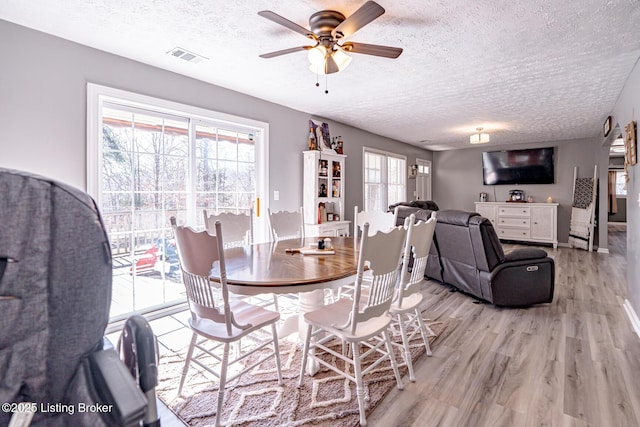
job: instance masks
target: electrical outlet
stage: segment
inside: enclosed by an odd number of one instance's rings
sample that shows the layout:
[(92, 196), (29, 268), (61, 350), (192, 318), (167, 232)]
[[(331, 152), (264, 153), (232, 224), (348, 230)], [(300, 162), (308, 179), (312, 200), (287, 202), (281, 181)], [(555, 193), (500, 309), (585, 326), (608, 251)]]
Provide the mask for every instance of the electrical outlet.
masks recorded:
[(278, 190), (274, 190), (273, 195), (273, 197), (274, 201), (278, 201), (279, 199), (279, 192)]

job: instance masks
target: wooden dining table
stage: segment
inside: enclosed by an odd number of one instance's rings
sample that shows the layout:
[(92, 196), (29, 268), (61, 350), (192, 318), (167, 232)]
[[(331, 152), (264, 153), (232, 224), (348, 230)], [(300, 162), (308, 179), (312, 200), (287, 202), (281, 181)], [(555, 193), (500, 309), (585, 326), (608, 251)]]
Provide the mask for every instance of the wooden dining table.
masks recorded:
[[(302, 248), (311, 248), (313, 244), (319, 242), (317, 238), (295, 239), (241, 246), (224, 250), (227, 283), (230, 292), (241, 295), (252, 296), (263, 294), (299, 294), (299, 315), (285, 320), (278, 334), (282, 337), (298, 332), (300, 340), (304, 340), (306, 331), (303, 315), (324, 305), (324, 289), (336, 289), (341, 286), (353, 283), (357, 272), (358, 242), (352, 237), (330, 237), (334, 254), (321, 254), (305, 255), (295, 250)], [(220, 278), (219, 266), (217, 262), (210, 274), (210, 280), (219, 282)], [(318, 368), (311, 365), (308, 371), (312, 375)]]

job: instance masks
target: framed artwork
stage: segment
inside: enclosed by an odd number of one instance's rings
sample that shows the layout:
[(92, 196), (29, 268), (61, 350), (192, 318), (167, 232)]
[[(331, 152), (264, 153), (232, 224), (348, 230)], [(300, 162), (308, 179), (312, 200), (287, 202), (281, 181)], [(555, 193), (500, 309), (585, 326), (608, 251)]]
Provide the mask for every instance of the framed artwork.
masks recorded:
[(607, 137), (609, 134), (611, 130), (611, 120), (612, 120), (611, 116), (608, 116), (603, 125), (603, 129), (604, 137)]
[(329, 130), (329, 125), (326, 123), (313, 120), (309, 120), (309, 126), (315, 130), (316, 140), (318, 144), (319, 149), (323, 151), (329, 151), (335, 153), (331, 146), (331, 142)]
[(636, 121), (633, 121), (625, 126), (625, 164), (631, 165), (635, 165), (637, 162), (637, 157), (636, 134)]

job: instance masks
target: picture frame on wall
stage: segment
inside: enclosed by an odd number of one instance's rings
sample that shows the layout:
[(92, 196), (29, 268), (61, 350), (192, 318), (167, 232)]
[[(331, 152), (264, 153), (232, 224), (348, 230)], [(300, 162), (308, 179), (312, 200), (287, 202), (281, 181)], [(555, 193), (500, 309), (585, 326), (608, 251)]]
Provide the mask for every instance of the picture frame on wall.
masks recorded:
[(637, 164), (637, 155), (636, 132), (636, 121), (633, 121), (625, 126), (625, 165), (633, 165)]
[(611, 123), (612, 119), (611, 116), (608, 116), (603, 125), (603, 129), (604, 137), (607, 137), (611, 131)]

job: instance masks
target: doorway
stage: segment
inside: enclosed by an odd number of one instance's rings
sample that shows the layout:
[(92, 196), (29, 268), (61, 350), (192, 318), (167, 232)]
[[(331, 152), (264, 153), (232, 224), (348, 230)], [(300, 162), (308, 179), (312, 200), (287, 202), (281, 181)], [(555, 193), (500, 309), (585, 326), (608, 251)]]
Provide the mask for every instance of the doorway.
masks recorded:
[(432, 196), (432, 184), (431, 180), (432, 174), (432, 165), (431, 161), (426, 160), (422, 159), (416, 159), (417, 168), (415, 200), (431, 200)]

